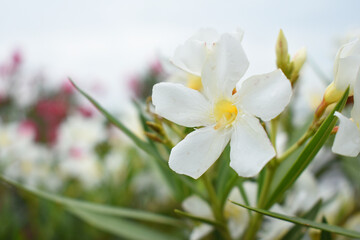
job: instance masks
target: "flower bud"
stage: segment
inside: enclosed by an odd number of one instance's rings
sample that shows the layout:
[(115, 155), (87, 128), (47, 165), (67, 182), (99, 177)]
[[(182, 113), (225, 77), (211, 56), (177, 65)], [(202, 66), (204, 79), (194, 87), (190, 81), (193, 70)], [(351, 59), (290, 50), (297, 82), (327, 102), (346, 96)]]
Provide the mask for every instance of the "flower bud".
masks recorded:
[(287, 41), (281, 28), (276, 43), (276, 48), (277, 64), (278, 68), (282, 69), (284, 71), (283, 67), (284, 68), (286, 68), (289, 62), (288, 46)]
[(340, 90), (337, 87), (336, 89), (335, 85), (333, 81), (327, 88), (325, 91), (324, 97), (324, 101), (329, 105), (329, 104), (337, 102), (341, 98), (344, 93), (344, 91)]
[(160, 137), (153, 133), (147, 132), (145, 132), (145, 135), (150, 139), (156, 142), (163, 143), (165, 142), (160, 138)]
[(157, 133), (161, 134), (159, 135), (164, 135), (163, 130), (161, 125), (154, 122), (147, 121), (146, 123), (147, 125), (148, 126)]

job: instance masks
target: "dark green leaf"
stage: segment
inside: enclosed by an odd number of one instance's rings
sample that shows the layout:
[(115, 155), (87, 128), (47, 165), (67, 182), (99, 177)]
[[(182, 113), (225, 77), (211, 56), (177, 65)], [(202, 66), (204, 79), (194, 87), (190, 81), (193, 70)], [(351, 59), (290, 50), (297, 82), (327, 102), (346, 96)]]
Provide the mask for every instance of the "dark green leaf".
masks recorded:
[(197, 221), (205, 223), (216, 226), (223, 226), (223, 224), (214, 220), (209, 219), (193, 215), (189, 213), (181, 211), (182, 210), (175, 209), (174, 211), (175, 213), (187, 218)]
[(293, 217), (277, 213), (271, 212), (266, 210), (248, 206), (239, 203), (233, 202), (235, 204), (248, 209), (271, 217), (298, 224), (302, 225), (306, 227), (309, 227), (326, 231), (346, 236), (356, 238), (360, 238), (360, 232), (357, 232), (352, 230), (348, 230), (340, 227), (317, 222), (310, 220), (297, 217)]
[(119, 207), (115, 207), (106, 205), (98, 204), (91, 203), (64, 197), (54, 194), (39, 190), (29, 188), (21, 185), (15, 182), (0, 176), (0, 180), (1, 180), (15, 187), (33, 195), (43, 198), (50, 201), (64, 206), (91, 212), (105, 215), (122, 217), (126, 218), (139, 220), (169, 225), (178, 226), (183, 222), (173, 218), (152, 213), (139, 210), (129, 209)]

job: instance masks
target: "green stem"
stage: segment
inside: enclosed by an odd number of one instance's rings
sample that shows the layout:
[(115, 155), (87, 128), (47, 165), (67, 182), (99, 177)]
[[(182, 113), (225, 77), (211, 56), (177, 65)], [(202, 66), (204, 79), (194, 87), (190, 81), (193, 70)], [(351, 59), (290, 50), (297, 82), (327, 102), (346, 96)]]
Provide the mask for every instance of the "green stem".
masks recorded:
[(223, 208), (221, 207), (221, 203), (217, 197), (216, 194), (215, 190), (212, 184), (210, 179), (207, 174), (208, 173), (205, 173), (202, 178), (208, 193), (210, 202), (215, 219), (219, 222), (222, 223), (222, 227), (218, 228), (219, 231), (224, 239), (231, 240), (231, 238), (223, 212)]
[(278, 126), (278, 118), (276, 118), (272, 120), (270, 124), (271, 124), (271, 129), (270, 138), (271, 142), (274, 147), (274, 148), (276, 152), (276, 138)]
[(230, 179), (225, 186), (225, 188), (223, 196), (220, 201), (220, 205), (222, 209), (223, 208), (227, 198), (228, 198), (228, 196), (230, 192), (238, 180), (239, 176), (236, 174), (234, 174)]

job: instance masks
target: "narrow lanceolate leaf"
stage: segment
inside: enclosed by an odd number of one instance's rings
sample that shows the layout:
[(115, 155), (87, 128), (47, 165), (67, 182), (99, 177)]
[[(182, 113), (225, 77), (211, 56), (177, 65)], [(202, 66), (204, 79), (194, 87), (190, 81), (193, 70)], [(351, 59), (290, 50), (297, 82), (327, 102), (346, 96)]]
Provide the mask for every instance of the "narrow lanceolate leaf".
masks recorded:
[(320, 223), (310, 220), (298, 217), (294, 217), (276, 213), (262, 209), (257, 208), (248, 206), (238, 203), (231, 201), (235, 204), (245, 208), (259, 213), (271, 217), (301, 225), (321, 230), (338, 234), (349, 237), (356, 238), (360, 238), (360, 232), (358, 232), (351, 230), (347, 230), (347, 229), (336, 226), (330, 225), (324, 223)]
[(127, 238), (125, 239), (144, 240), (157, 240), (180, 239), (175, 236), (168, 234), (140, 224), (127, 220), (121, 219), (106, 215), (100, 214), (96, 214), (92, 212), (85, 211), (81, 209), (75, 208), (70, 207), (68, 210), (72, 213), (91, 225), (102, 230), (113, 234), (117, 236)]
[(130, 209), (99, 204), (96, 204), (73, 199), (64, 197), (54, 194), (39, 190), (29, 188), (21, 185), (15, 182), (0, 176), (0, 180), (9, 184), (19, 189), (31, 194), (61, 205), (65, 207), (77, 209), (84, 211), (92, 212), (94, 214), (99, 214), (116, 217), (120, 217), (137, 220), (151, 222), (168, 225), (177, 226), (181, 226), (182, 222), (178, 220), (173, 218), (139, 210)]
[(191, 214), (186, 212), (181, 211), (181, 210), (176, 209), (173, 211), (177, 214), (190, 219), (204, 223), (210, 224), (211, 225), (223, 227), (223, 225), (222, 223), (215, 220), (213, 220), (197, 216)]
[(330, 135), (331, 132), (337, 121), (337, 119), (334, 115), (335, 111), (341, 112), (346, 103), (349, 92), (348, 88), (341, 99), (322, 124), (312, 138), (305, 147), (296, 160), (282, 179), (272, 190), (269, 198), (265, 208), (268, 209), (277, 201), (281, 198), (283, 193), (293, 185), (293, 184), (301, 174), (311, 162), (323, 145)]
[[(305, 233), (307, 229), (303, 226), (299, 225), (294, 225), (282, 238), (282, 240), (289, 240), (287, 239), (296, 240), (301, 240)], [(302, 216), (303, 219), (314, 220), (316, 217), (321, 207), (323, 201), (319, 200), (320, 201), (316, 202), (312, 208)]]

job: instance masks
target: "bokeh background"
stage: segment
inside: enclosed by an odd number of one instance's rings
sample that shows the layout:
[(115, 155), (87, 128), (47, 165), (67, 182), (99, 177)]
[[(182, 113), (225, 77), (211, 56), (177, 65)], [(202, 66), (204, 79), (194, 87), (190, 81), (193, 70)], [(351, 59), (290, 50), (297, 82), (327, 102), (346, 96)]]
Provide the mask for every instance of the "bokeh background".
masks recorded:
[[(325, 87), (332, 79), (332, 69), (336, 52), (340, 45), (355, 37), (360, 35), (360, 0), (320, 0), (282, 1), (278, 0), (228, 1), (201, 0), (197, 1), (143, 0), (124, 1), (108, 0), (49, 1), (43, 0), (21, 1), (17, 0), (9, 1), (1, 0), (0, 5), (0, 171), (7, 177), (27, 186), (43, 189), (60, 195), (92, 202), (121, 206), (172, 215), (174, 208), (181, 208), (152, 162), (121, 133), (109, 124), (86, 99), (79, 95), (68, 81), (69, 76), (83, 89), (96, 99), (141, 138), (146, 139), (144, 132), (145, 124), (141, 129), (137, 110), (154, 121), (159, 120), (146, 110), (146, 98), (151, 95), (152, 84), (161, 81), (166, 81), (174, 69), (168, 60), (178, 45), (182, 43), (201, 28), (214, 28), (222, 33), (232, 31), (238, 28), (244, 30), (243, 46), (251, 64), (245, 77), (275, 70), (275, 44), (280, 28), (285, 32), (291, 56), (300, 48), (306, 47), (308, 56), (301, 75), (298, 95), (303, 99), (294, 103), (294, 127), (303, 126), (320, 101)], [(85, 239), (121, 239), (92, 227), (56, 205), (23, 193), (17, 189), (0, 183), (0, 239), (76, 239), (80, 236)], [(315, 192), (337, 200), (330, 219), (335, 224), (343, 224), (348, 216), (360, 209), (359, 203), (353, 201), (360, 193), (359, 177), (360, 161), (347, 160), (341, 161), (329, 150), (332, 145), (328, 143), (311, 169), (316, 175), (320, 187)], [(191, 232), (191, 226), (178, 233), (181, 237)], [(140, 106), (136, 111), (132, 101), (135, 95)], [(166, 152), (166, 147), (158, 143), (159, 148)], [(156, 132), (147, 129), (154, 138)], [(159, 230), (171, 232), (172, 228)]]
[(124, 1), (98, 1), (94, 0), (80, 1), (48, 1), (44, 0), (16, 1), (2, 1), (0, 11), (0, 59), (6, 58), (13, 49), (20, 49), (24, 56), (27, 71), (41, 71), (47, 74), (49, 81), (60, 81), (69, 76), (84, 86), (98, 82), (107, 83), (106, 92), (100, 101), (114, 109), (122, 108), (128, 95), (124, 83), (134, 75), (159, 58), (166, 60), (173, 52), (176, 47), (200, 28), (211, 27), (221, 32), (231, 31), (238, 27), (245, 31), (243, 44), (250, 61), (248, 75), (274, 70), (274, 45), (279, 29), (283, 29), (288, 39), (291, 53), (303, 46), (307, 47), (310, 59), (316, 62), (326, 72), (330, 72), (339, 41), (352, 31), (360, 27), (359, 0), (350, 0), (338, 1), (334, 0), (270, 1), (263, 0), (245, 1), (221, 1), (205, 0), (193, 1), (187, 0), (179, 2), (162, 0), (148, 1), (144, 0)]

